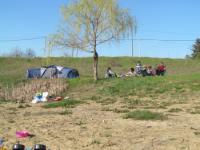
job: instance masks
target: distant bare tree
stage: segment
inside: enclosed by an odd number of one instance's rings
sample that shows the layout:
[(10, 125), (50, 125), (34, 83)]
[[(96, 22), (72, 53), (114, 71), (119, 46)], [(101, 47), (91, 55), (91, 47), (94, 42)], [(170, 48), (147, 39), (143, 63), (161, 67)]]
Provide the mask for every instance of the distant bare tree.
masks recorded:
[(13, 48), (11, 53), (8, 55), (11, 57), (23, 57), (24, 55), (24, 54), (21, 48), (17, 47), (15, 48)]
[(32, 58), (34, 58), (36, 55), (35, 51), (33, 49), (29, 48), (27, 48), (25, 53), (25, 57)]
[(72, 50), (71, 48), (71, 53), (66, 51), (63, 52), (64, 57), (77, 57), (78, 56), (78, 52), (79, 50), (74, 48)]
[(65, 57), (69, 57), (71, 56), (67, 53), (69, 52), (64, 52), (63, 55)]

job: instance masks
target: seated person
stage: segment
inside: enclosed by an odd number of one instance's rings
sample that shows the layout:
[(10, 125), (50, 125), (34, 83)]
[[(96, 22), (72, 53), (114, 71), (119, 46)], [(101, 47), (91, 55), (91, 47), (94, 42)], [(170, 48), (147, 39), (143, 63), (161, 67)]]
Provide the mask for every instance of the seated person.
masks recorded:
[(130, 68), (130, 71), (125, 74), (126, 77), (131, 76), (129, 77), (133, 76), (136, 76), (136, 73), (134, 68)]
[(161, 76), (163, 76), (164, 75), (166, 71), (166, 67), (162, 61), (157, 67), (156, 70), (156, 75)]
[(148, 76), (147, 70), (147, 66), (145, 64), (142, 68), (142, 69), (141, 73), (143, 77)]
[(108, 67), (105, 73), (105, 78), (110, 78), (117, 77), (116, 73), (114, 73), (111, 69), (111, 67)]
[(137, 75), (141, 75), (142, 73), (142, 65), (140, 61), (138, 61), (135, 67), (136, 76)]
[(153, 67), (149, 65), (147, 68), (147, 76), (154, 76), (155, 75), (155, 71), (151, 68)]

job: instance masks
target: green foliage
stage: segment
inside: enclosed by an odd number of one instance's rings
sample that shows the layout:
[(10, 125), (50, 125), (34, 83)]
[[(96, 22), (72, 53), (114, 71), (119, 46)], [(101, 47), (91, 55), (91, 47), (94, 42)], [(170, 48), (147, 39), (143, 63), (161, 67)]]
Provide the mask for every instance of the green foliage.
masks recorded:
[(198, 37), (192, 47), (192, 52), (191, 57), (194, 59), (199, 59), (200, 57), (200, 40)]
[(58, 107), (71, 108), (81, 103), (81, 102), (77, 100), (73, 100), (72, 99), (68, 100), (65, 100), (57, 102), (52, 102), (44, 105), (43, 107), (46, 108), (57, 108)]
[(80, 49), (85, 50), (91, 49), (95, 51), (96, 50), (96, 46), (105, 42), (109, 41), (113, 39), (119, 39), (120, 36), (123, 35), (132, 29), (134, 24), (134, 20), (129, 14), (128, 10), (120, 8), (116, 0), (111, 0), (107, 1), (103, 0), (77, 0), (62, 6), (61, 8), (62, 18), (63, 16), (62, 26), (57, 34), (50, 36), (50, 41), (51, 39), (50, 45), (52, 46), (56, 45), (57, 46), (63, 46), (72, 48), (76, 48)]
[(49, 37), (49, 48), (51, 51), (52, 47), (65, 47), (70, 48), (73, 50), (75, 49), (87, 51), (93, 54), (94, 59), (94, 64), (93, 68), (94, 72), (94, 80), (96, 81), (98, 78), (98, 59), (97, 46), (106, 42), (113, 41), (118, 41), (120, 37), (128, 35), (130, 31), (134, 31), (133, 26), (135, 22), (132, 17), (126, 9), (120, 8), (116, 0), (76, 0), (61, 7), (61, 11), (63, 19), (62, 24), (58, 32), (59, 33), (54, 34)]
[(167, 118), (167, 117), (162, 114), (163, 113), (154, 112), (143, 110), (135, 110), (137, 111), (128, 112), (124, 117), (125, 119), (132, 118), (136, 120), (163, 120)]

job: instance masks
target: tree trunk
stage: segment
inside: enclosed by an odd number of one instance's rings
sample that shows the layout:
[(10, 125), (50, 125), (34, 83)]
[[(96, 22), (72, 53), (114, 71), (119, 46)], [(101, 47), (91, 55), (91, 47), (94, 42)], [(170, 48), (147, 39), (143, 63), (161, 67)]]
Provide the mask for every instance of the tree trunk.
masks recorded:
[(94, 47), (94, 51), (93, 60), (93, 76), (95, 81), (99, 80), (98, 79), (98, 53), (96, 51), (96, 47)]

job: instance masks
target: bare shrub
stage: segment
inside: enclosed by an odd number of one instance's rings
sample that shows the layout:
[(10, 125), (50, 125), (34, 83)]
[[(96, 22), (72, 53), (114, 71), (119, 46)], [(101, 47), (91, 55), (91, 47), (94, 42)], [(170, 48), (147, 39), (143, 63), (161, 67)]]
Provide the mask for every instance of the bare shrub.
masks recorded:
[(60, 96), (63, 92), (67, 90), (68, 86), (68, 83), (63, 79), (35, 79), (33, 80), (29, 80), (28, 82), (19, 84), (19, 85), (8, 88), (5, 87), (0, 89), (0, 98), (4, 99), (5, 100), (14, 100), (18, 102), (30, 102), (33, 98), (34, 95), (38, 92), (48, 92), (50, 96), (51, 95), (55, 95)]

